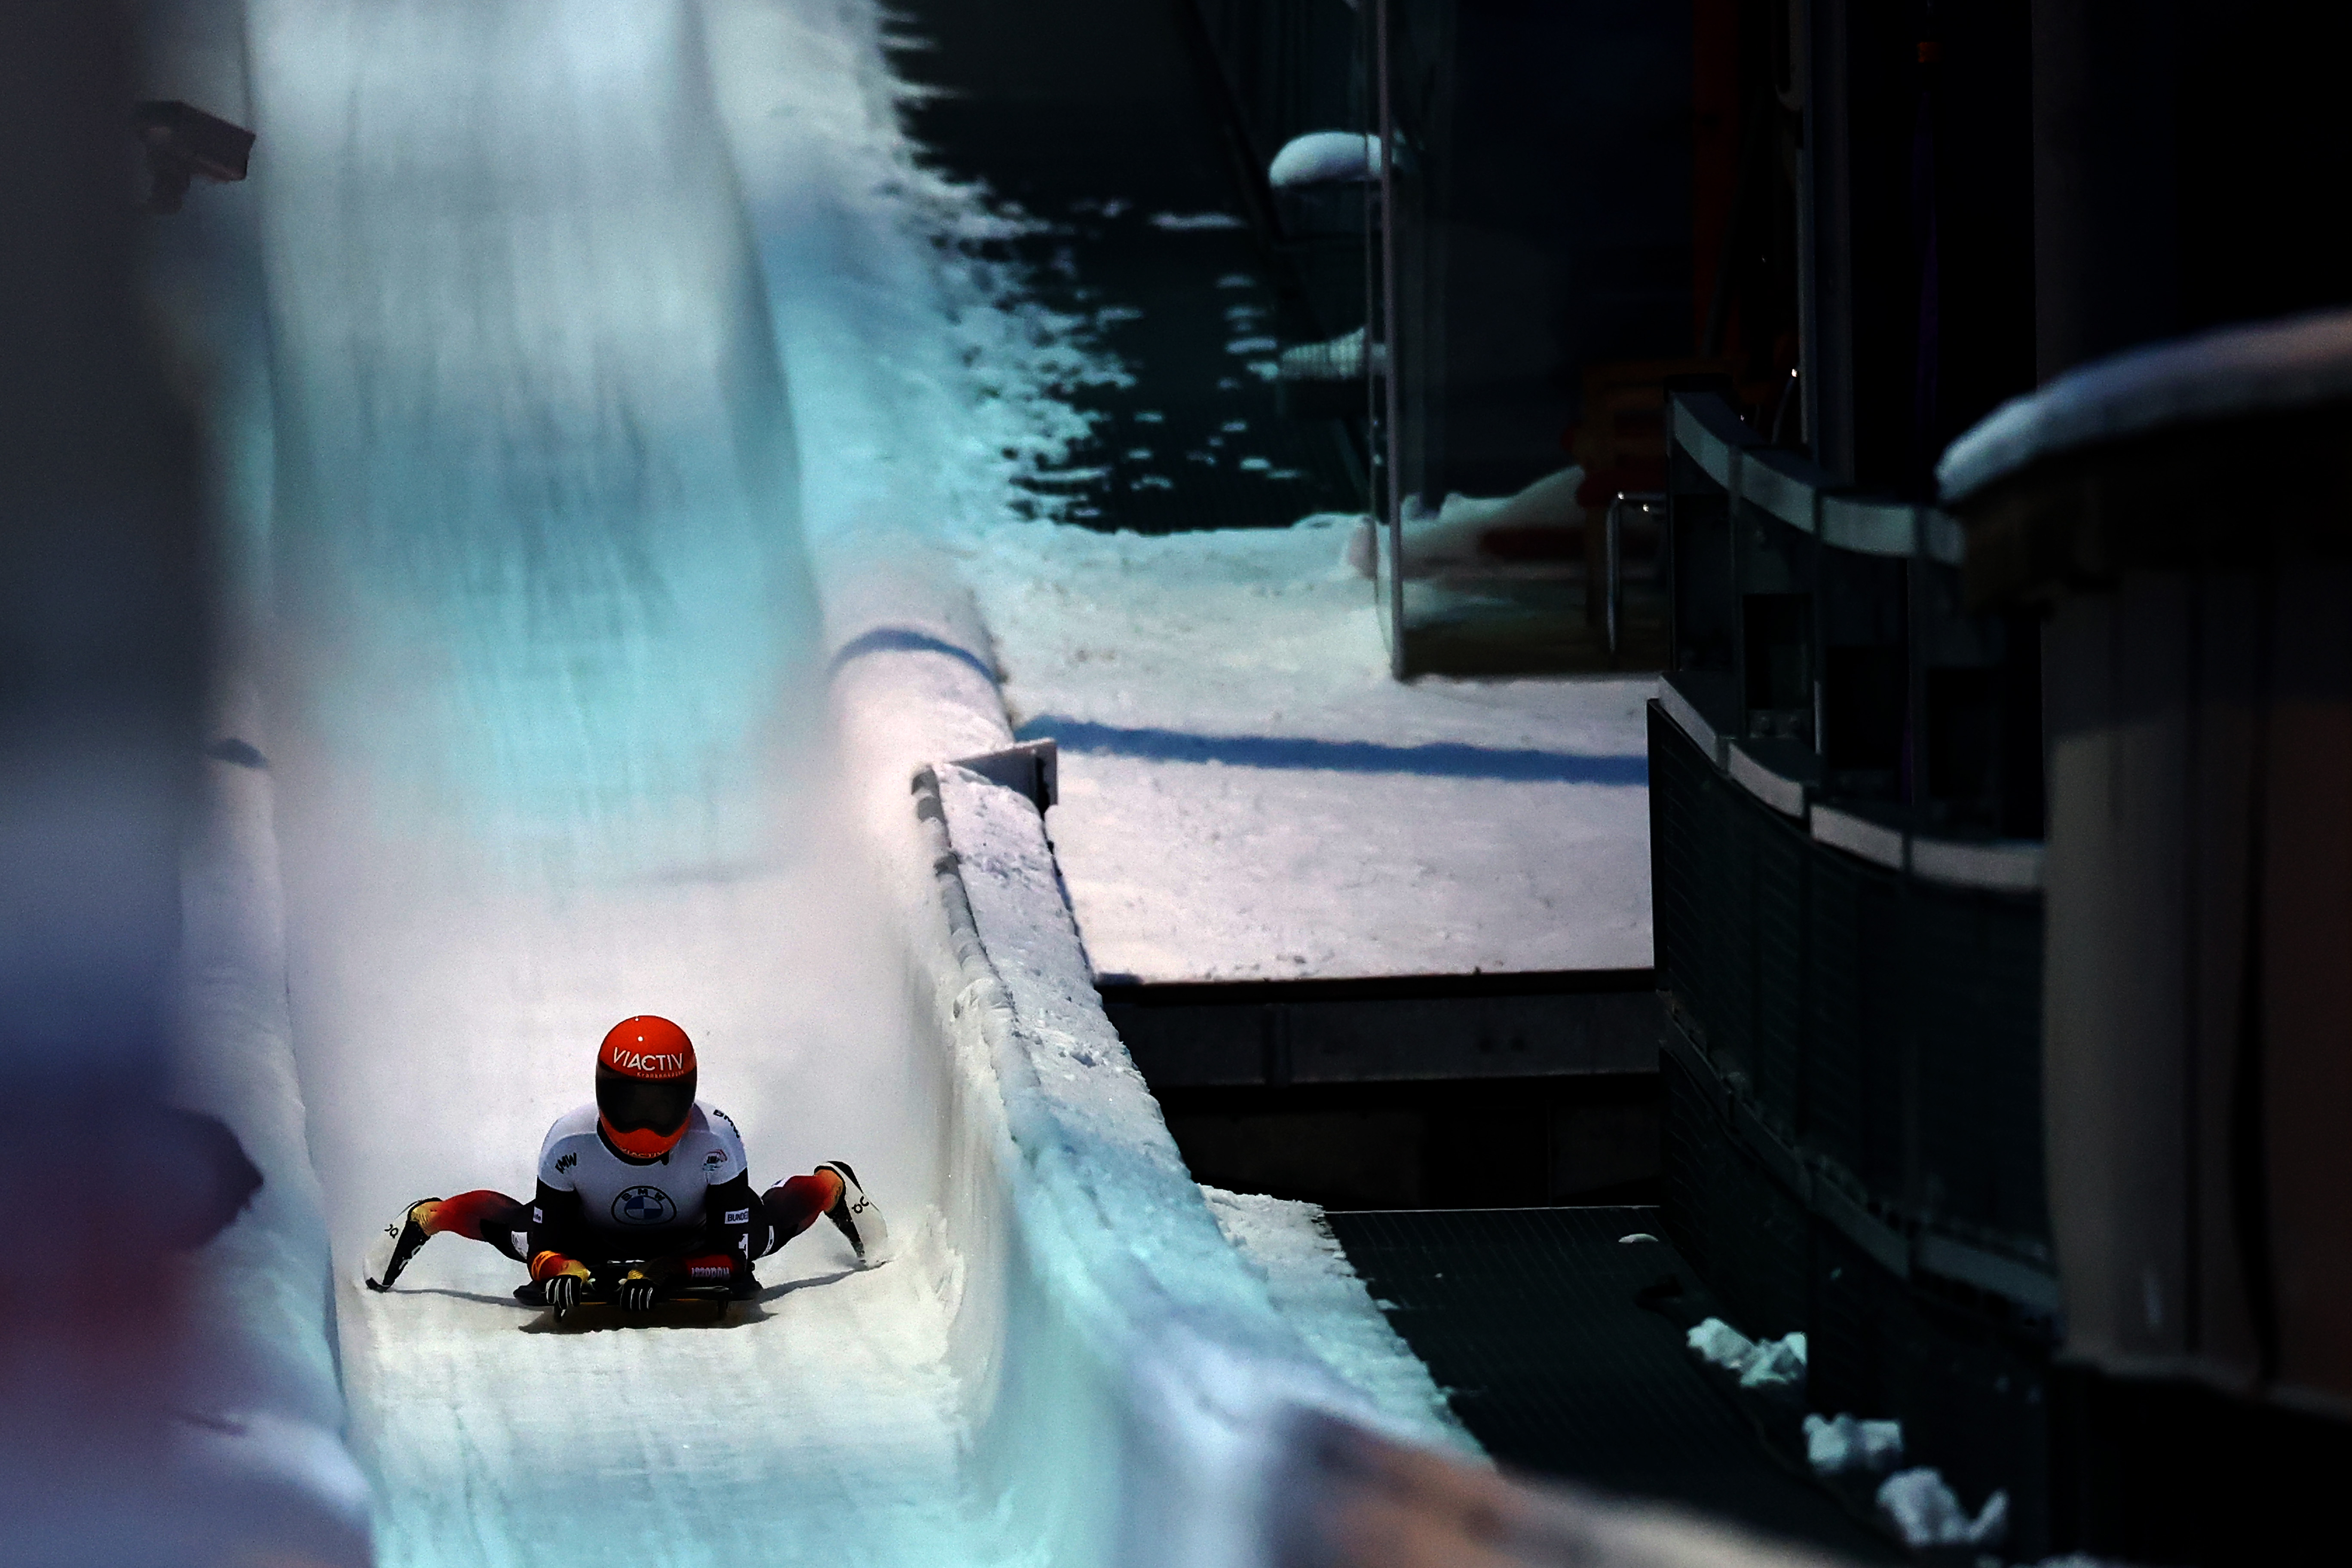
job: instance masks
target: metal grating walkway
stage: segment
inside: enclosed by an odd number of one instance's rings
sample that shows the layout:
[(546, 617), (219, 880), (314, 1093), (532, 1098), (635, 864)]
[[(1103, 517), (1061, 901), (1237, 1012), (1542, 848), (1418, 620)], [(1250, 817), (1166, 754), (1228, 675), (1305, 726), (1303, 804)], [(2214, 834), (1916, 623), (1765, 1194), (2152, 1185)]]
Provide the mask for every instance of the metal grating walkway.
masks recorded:
[(1499, 1462), (1600, 1488), (1691, 1504), (1868, 1562), (1899, 1561), (1892, 1547), (1844, 1512), (1832, 1498), (1769, 1458), (1743, 1416), (1690, 1363), (1675, 1323), (1638, 1304), (1637, 1292), (1673, 1273), (1693, 1292), (1697, 1280), (1665, 1242), (1622, 1245), (1622, 1236), (1660, 1233), (1658, 1211), (1646, 1206), (1330, 1213), (1326, 1217), (1369, 1289), (1450, 1396), (1454, 1412)]

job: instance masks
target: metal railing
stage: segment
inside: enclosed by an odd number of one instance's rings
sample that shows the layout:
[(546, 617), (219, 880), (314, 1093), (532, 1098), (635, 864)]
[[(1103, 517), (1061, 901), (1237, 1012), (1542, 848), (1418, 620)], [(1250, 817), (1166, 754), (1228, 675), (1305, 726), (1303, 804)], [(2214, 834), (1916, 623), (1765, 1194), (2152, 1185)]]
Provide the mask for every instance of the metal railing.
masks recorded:
[(1615, 492), (1604, 516), (1604, 600), (1607, 650), (1613, 658), (1620, 651), (1622, 608), (1622, 512), (1629, 507), (1638, 508), (1645, 512), (1663, 511), (1668, 498), (1662, 492)]

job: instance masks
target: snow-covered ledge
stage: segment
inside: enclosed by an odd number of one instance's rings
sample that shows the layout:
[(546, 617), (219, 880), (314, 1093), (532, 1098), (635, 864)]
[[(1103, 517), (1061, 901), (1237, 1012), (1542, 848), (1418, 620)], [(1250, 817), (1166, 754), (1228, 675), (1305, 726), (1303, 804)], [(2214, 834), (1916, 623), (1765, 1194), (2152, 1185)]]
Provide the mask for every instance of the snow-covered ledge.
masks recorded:
[[(1228, 1245), (1168, 1135), (1154, 1100), (1100, 1007), (1034, 802), (968, 769), (947, 763), (917, 775), (915, 799), (955, 961), (950, 1013), (962, 1067), (983, 1096), (992, 1079), (1003, 1119), (992, 1152), (1016, 1270), (1004, 1283), (1025, 1306), (1006, 1317), (1003, 1356), (1016, 1398), (991, 1417), (1014, 1424), (978, 1446), (1009, 1470), (1060, 1447), (1048, 1468), (998, 1478), (1013, 1493), (1045, 1486), (1096, 1489), (1118, 1477), (1106, 1532), (1066, 1560), (1170, 1564), (1257, 1563), (1272, 1516), (1266, 1487), (1278, 1467), (1282, 1413), (1298, 1405), (1372, 1418), (1275, 1312), (1265, 1287)], [(1023, 1408), (1024, 1370), (1059, 1368), (1050, 1405)], [(1079, 1519), (1111, 1500), (1081, 1494), (1058, 1500), (1047, 1514)]]

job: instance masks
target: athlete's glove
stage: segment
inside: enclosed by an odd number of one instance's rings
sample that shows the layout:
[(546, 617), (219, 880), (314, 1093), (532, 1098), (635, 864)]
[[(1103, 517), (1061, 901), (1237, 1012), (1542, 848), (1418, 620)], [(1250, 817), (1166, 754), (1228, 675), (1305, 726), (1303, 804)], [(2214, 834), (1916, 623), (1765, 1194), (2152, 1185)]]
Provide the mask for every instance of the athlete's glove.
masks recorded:
[(641, 1314), (650, 1311), (654, 1306), (661, 1280), (638, 1269), (633, 1269), (620, 1281), (616, 1294), (617, 1303), (625, 1313)]
[(551, 1251), (542, 1251), (532, 1259), (531, 1273), (541, 1285), (543, 1301), (560, 1320), (579, 1304), (582, 1291), (589, 1279), (589, 1271), (583, 1264)]

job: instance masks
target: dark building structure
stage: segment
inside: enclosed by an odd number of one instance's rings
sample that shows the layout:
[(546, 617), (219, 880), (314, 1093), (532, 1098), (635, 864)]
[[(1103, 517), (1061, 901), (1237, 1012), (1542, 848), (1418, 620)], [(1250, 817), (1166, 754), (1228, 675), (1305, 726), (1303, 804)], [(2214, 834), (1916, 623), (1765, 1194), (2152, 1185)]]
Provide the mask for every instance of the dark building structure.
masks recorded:
[[(2112, 431), (1993, 463), (1940, 511), (1935, 469), (1957, 436), (2049, 378), (2120, 351), (2352, 300), (2352, 274), (2308, 199), (2350, 153), (2284, 10), (2049, 5), (1758, 7), (1773, 44), (1740, 62), (1740, 100), (1778, 128), (1794, 178), (1738, 199), (1783, 205), (1794, 265), (1734, 246), (1733, 313), (1769, 319), (1765, 279), (1793, 283), (1800, 417), (1793, 423), (1720, 384), (1670, 384), (1672, 661), (1652, 723), (1658, 978), (1675, 1024), (1666, 1062), (1666, 1224), (1686, 1256), (1753, 1331), (1809, 1331), (1812, 1405), (1903, 1419), (1909, 1462), (1937, 1465), (1965, 1499), (2008, 1491), (2012, 1555), (2075, 1546), (2147, 1561), (2231, 1561), (2327, 1533), (2318, 1500), (2352, 1449), (2341, 1393), (2315, 1393), (2336, 1331), (2305, 1321), (2302, 1381), (2287, 1374), (2274, 1298), (2346, 1241), (2336, 1172), (2286, 1152), (2313, 1095), (2341, 1111), (2345, 1019), (2273, 966), (2293, 931), (2334, 930), (2343, 889), (2312, 876), (2291, 914), (2243, 890), (2244, 796), (2247, 767), (2324, 773), (2290, 796), (2306, 813), (2341, 812), (2323, 749), (2289, 761), (2258, 743), (2279, 682), (2340, 713), (2335, 642), (2285, 629), (2352, 619), (2334, 562), (2341, 490), (2286, 476), (2339, 468), (2344, 438), (2307, 367), (2330, 329), (2315, 317), (2171, 371), (2172, 405), (2137, 395), (2143, 372), (2065, 384), (2003, 417), (2040, 429), (2088, 396)], [(2226, 1021), (2241, 993), (2301, 1030), (2293, 1047)], [(2116, 795), (2121, 769), (2179, 809), (2158, 826)], [(2137, 725), (2176, 736), (2119, 761), (2098, 750)], [(2300, 573), (2299, 621), (2265, 606), (2282, 572)]]
[[(2343, 1114), (2352, 1032), (2321, 981), (2352, 874), (2328, 857), (2351, 808), (2318, 738), (2282, 754), (2283, 702), (2342, 713), (2340, 554), (2343, 389), (2317, 319), (2176, 364), (2152, 405), (2135, 376), (2051, 388), (2032, 416), (2086, 398), (2131, 439), (2072, 437), (1938, 486), (1954, 440), (2059, 376), (2151, 344), (2352, 302), (2352, 268), (2317, 197), (2352, 161), (2326, 76), (2346, 23), (2284, 5), (1707, 0), (1660, 8), (1360, 0), (1349, 51), (1333, 5), (1199, 5), (1252, 167), (1305, 132), (1352, 126), (1385, 151), (1349, 196), (1271, 196), (1265, 223), (1324, 333), (1369, 323), (1354, 440), (1391, 544), (1383, 600), (1398, 670), (1666, 666), (1650, 724), (1657, 981), (1671, 1023), (1662, 1060), (1664, 1226), (1728, 1314), (1751, 1334), (1808, 1331), (1811, 1407), (1904, 1421), (1908, 1463), (1936, 1465), (1965, 1500), (2008, 1493), (2010, 1556), (2080, 1547), (2148, 1561), (2223, 1562), (2327, 1534), (2322, 1501), (2352, 1450), (2322, 1260), (2352, 1244), (2314, 1127)], [(1451, 493), (1507, 494), (1562, 460), (1585, 464), (1585, 582), (1587, 632), (1609, 612), (1607, 652), (1562, 630), (1574, 597), (1412, 580), (1405, 536)], [(1620, 526), (1649, 491), (1664, 500), (1655, 544)], [(2244, 847), (2252, 808), (2256, 843), (2306, 845), (2291, 875)], [(2150, 813), (2097, 794), (2130, 776), (2170, 804)]]

